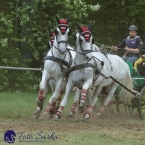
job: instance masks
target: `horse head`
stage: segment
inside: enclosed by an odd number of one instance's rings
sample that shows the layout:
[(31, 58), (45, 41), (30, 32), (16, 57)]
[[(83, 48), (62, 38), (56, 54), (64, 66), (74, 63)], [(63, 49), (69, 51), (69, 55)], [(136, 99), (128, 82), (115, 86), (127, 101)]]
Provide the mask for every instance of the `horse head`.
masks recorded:
[(68, 24), (70, 20), (70, 17), (69, 17), (66, 19), (59, 19), (57, 15), (56, 16), (57, 26), (55, 30), (56, 40), (56, 44), (55, 44), (61, 54), (65, 54), (66, 50), (67, 50), (67, 46), (68, 36), (72, 35), (71, 34), (71, 29), (70, 29)]
[(78, 22), (77, 25), (77, 29), (78, 27), (79, 36), (77, 32), (76, 37), (77, 37), (76, 41), (77, 40), (79, 39), (80, 47), (81, 45), (82, 53), (83, 53), (85, 57), (88, 61), (92, 59), (92, 55), (91, 52), (93, 52), (92, 45), (94, 43), (94, 39), (91, 32), (92, 24), (90, 24), (87, 26), (79, 26)]
[(53, 46), (55, 38), (55, 32), (51, 32), (50, 28), (49, 30), (48, 28), (48, 33), (50, 37), (49, 44), (51, 49), (52, 45)]

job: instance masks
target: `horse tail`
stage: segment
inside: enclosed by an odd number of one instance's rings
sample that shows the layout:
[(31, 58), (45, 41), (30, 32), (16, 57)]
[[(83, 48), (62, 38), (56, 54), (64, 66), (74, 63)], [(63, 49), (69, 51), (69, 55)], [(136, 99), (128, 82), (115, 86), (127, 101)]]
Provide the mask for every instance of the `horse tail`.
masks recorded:
[[(133, 95), (128, 91), (124, 88), (122, 87), (120, 92), (119, 95), (119, 96), (123, 98), (124, 103), (127, 105), (131, 105), (131, 101), (133, 97)], [(127, 74), (126, 75), (121, 82), (124, 86), (126, 86), (129, 90), (133, 91), (133, 84), (132, 79), (130, 73), (130, 71), (127, 65)]]

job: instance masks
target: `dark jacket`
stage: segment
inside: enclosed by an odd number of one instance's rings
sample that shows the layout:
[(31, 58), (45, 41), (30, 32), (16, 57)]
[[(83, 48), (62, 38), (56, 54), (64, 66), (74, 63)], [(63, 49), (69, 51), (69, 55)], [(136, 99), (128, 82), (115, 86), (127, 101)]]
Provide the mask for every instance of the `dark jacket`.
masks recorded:
[(143, 45), (142, 48), (142, 55), (144, 55), (145, 53), (145, 45)]
[[(140, 39), (140, 36), (135, 36), (136, 37), (133, 39), (137, 39), (136, 42), (136, 48), (139, 49), (139, 54), (141, 54), (142, 54), (142, 45), (143, 44), (139, 43), (143, 41)], [(125, 48), (126, 46), (126, 39), (129, 39), (130, 36), (128, 36), (128, 37), (122, 40), (121, 43), (120, 42), (117, 46), (117, 48)], [(138, 55), (138, 54), (134, 54), (134, 55)]]

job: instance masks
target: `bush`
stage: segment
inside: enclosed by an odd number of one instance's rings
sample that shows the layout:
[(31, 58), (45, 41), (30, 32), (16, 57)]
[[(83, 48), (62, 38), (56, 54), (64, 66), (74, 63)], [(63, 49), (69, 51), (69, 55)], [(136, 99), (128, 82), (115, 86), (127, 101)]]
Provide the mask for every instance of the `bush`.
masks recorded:
[[(0, 5), (1, 10), (0, 13), (1, 18), (0, 21), (0, 27), (1, 25), (0, 34), (1, 39), (0, 42), (0, 65), (6, 66), (41, 68), (43, 53), (47, 51), (46, 45), (49, 38), (47, 31), (49, 26), (53, 31), (56, 25), (55, 16), (57, 14), (62, 18), (66, 18), (71, 15), (72, 22), (70, 22), (70, 26), (74, 31), (76, 28), (76, 22), (84, 23), (84, 19), (88, 16), (87, 10), (97, 11), (99, 7), (85, 4), (87, 3), (82, 0), (73, 0), (75, 1), (65, 0), (61, 1), (61, 0), (56, 1), (52, 0), (12, 0), (14, 1), (8, 0), (1, 0)], [(0, 91), (33, 91), (38, 89), (38, 85), (41, 77), (41, 73), (39, 73), (28, 71), (4, 70), (0, 70), (0, 74), (1, 82)]]

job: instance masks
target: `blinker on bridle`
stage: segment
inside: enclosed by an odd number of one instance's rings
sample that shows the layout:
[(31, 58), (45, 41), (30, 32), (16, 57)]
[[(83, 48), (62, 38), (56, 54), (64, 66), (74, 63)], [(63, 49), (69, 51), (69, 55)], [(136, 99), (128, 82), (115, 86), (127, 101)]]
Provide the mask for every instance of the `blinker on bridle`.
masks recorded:
[(67, 29), (68, 29), (69, 25), (65, 24), (59, 24), (57, 27), (59, 28), (63, 36), (65, 34)]
[[(59, 24), (56, 26), (59, 28), (62, 35), (65, 35), (66, 32), (69, 27), (68, 22), (67, 24), (67, 20), (63, 19), (64, 20), (59, 20)], [(55, 33), (58, 45), (61, 43), (65, 43), (67, 46), (67, 41), (66, 40), (62, 40), (58, 41), (57, 36), (57, 32), (55, 29)], [(60, 53), (60, 49), (55, 46), (54, 47), (58, 50), (59, 50)], [(69, 35), (70, 31), (69, 33), (68, 31), (68, 37)]]
[[(60, 20), (59, 21), (59, 22), (57, 26), (59, 28), (62, 35), (66, 35), (65, 34), (69, 26), (67, 20), (66, 19), (62, 19)], [(66, 43), (67, 45), (67, 41), (65, 40), (60, 40), (62, 41), (57, 41), (59, 45), (59, 43)], [(57, 31), (56, 33), (56, 39), (57, 37)], [(69, 36), (69, 33), (68, 34)]]
[[(86, 30), (80, 33), (80, 35), (84, 37), (84, 38), (87, 43), (90, 42), (91, 34), (91, 33), (88, 29), (86, 32)], [(81, 47), (82, 50), (84, 55), (86, 55), (88, 53), (95, 52), (92, 50), (85, 50)], [(80, 38), (78, 39), (82, 40)], [(81, 42), (80, 40), (80, 45), (81, 43)], [(83, 27), (82, 26), (82, 28), (83, 28)]]
[[(59, 24), (57, 27), (59, 28), (62, 35), (65, 35), (66, 32), (69, 26), (70, 25), (64, 24)], [(57, 41), (58, 45), (60, 43), (66, 43), (67, 45), (67, 41), (65, 40), (60, 40), (62, 41)], [(57, 38), (57, 33), (56, 36)], [(69, 35), (69, 34), (68, 33), (68, 35)]]
[(51, 40), (51, 45), (55, 44), (54, 43), (55, 37), (55, 33), (52, 33), (51, 35), (50, 42)]

